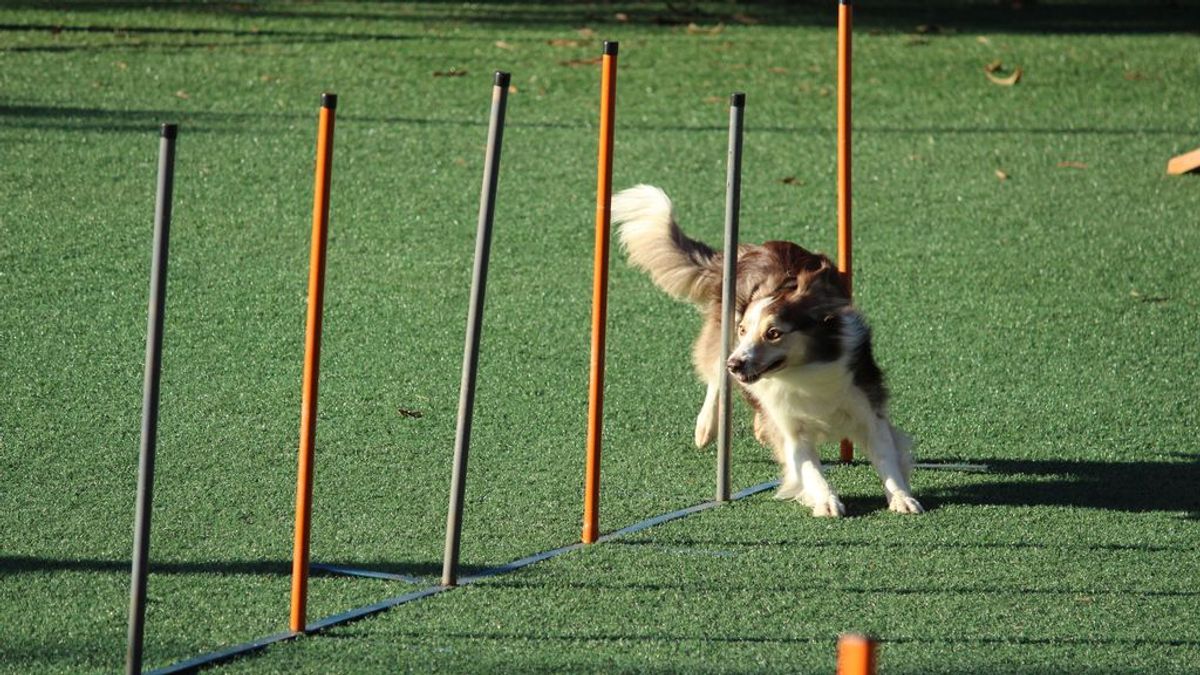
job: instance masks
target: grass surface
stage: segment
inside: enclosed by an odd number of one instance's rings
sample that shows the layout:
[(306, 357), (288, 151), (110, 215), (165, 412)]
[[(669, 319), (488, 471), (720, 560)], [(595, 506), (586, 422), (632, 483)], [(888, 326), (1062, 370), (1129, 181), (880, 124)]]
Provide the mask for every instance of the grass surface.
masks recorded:
[[(578, 540), (585, 416), (598, 74), (599, 39), (621, 40), (615, 186), (651, 181), (668, 189), (687, 232), (716, 244), (722, 227), (727, 93), (747, 91), (742, 239), (788, 238), (825, 252), (834, 249), (833, 3), (796, 6), (456, 5), (448, 3), (3, 2), (0, 11), (0, 325), (0, 671), (116, 671), (124, 645), (158, 122), (181, 123), (170, 265), (146, 659), (154, 667), (286, 628), (316, 107), (321, 90), (339, 93), (313, 527), (313, 559), (436, 578), (439, 568), (491, 70), (514, 72), (497, 209), (462, 557), (468, 573)], [(918, 438), (920, 460), (988, 463), (989, 474), (918, 472), (914, 487), (931, 512), (917, 519), (888, 515), (871, 469), (861, 464), (830, 470), (852, 516), (832, 523), (762, 495), (417, 603), (228, 666), (251, 672), (443, 670), (830, 671), (836, 634), (864, 630), (880, 635), (885, 672), (1190, 672), (1200, 663), (1198, 414), (1200, 182), (1163, 175), (1167, 158), (1200, 145), (1197, 4), (1044, 2), (1018, 13), (992, 2), (858, 8), (855, 65), (856, 288), (892, 386), (894, 419)], [(689, 445), (701, 393), (687, 359), (697, 320), (614, 255), (611, 282), (602, 528), (606, 531), (710, 497), (714, 456)], [(314, 619), (405, 592), (404, 583), (316, 576), (310, 598)], [(739, 417), (733, 477), (743, 487), (775, 473)], [(992, 85), (982, 68), (996, 59), (1025, 73), (1016, 87)]]

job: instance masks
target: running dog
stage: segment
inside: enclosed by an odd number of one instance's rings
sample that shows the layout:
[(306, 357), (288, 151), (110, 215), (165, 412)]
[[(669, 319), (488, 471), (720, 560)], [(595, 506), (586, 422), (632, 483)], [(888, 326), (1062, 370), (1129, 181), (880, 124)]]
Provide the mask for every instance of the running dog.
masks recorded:
[(882, 482), (890, 510), (900, 513), (921, 513), (923, 508), (910, 492), (909, 480), (912, 464), (910, 437), (889, 422), (884, 377), (872, 355), (871, 334), (863, 316), (852, 305), (841, 276), (827, 257), (781, 240), (739, 247), (736, 269), (736, 347), (726, 362), (720, 363), (720, 334), (723, 254), (685, 235), (676, 224), (670, 199), (660, 188), (641, 184), (616, 194), (612, 200), (612, 219), (631, 264), (647, 272), (655, 284), (671, 296), (696, 304), (705, 318), (692, 352), (695, 370), (708, 387), (696, 424), (694, 441), (699, 448), (712, 441), (718, 422), (718, 388), (722, 367), (731, 373), (755, 411), (754, 429), (757, 440), (771, 447), (782, 474), (776, 498), (795, 500), (811, 508), (814, 516), (844, 516), (845, 508), (824, 477), (817, 448), (819, 443), (848, 438), (865, 450)]

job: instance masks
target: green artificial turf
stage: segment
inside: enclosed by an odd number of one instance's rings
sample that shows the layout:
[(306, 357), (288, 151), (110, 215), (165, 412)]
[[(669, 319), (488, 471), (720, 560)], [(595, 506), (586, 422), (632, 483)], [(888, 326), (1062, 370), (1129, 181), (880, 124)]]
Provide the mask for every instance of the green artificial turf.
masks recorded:
[[(338, 92), (312, 547), (314, 559), (438, 579), (492, 70), (512, 70), (461, 555), (467, 573), (579, 540), (587, 387), (600, 39), (620, 39), (614, 185), (663, 185), (688, 233), (719, 244), (723, 211), (728, 93), (747, 92), (742, 240), (786, 238), (826, 252), (834, 249), (834, 3), (624, 3), (130, 2), (0, 3), (0, 672), (114, 672), (124, 657), (158, 123), (180, 122), (166, 325), (145, 663), (154, 667), (286, 629), (316, 117), (320, 92)], [(988, 473), (917, 471), (914, 488), (930, 513), (906, 519), (886, 512), (875, 475), (864, 463), (829, 471), (851, 517), (824, 521), (763, 494), (269, 649), (227, 668), (249, 672), (538, 671), (831, 671), (837, 634), (860, 630), (880, 636), (883, 672), (1194, 672), (1200, 660), (1200, 451), (1196, 366), (1200, 353), (1200, 179), (1164, 175), (1168, 158), (1200, 145), (1197, 3), (1030, 2), (860, 3), (854, 44), (856, 289), (893, 391), (893, 418), (918, 439), (919, 460), (988, 464)], [(688, 362), (696, 312), (664, 296), (614, 250), (610, 287), (602, 529), (607, 531), (711, 497), (715, 455), (690, 446), (701, 393)], [(412, 590), (402, 582), (314, 576), (309, 616), (316, 619)], [(775, 467), (739, 416), (732, 475), (738, 488), (773, 478)], [(994, 60), (1024, 73), (1015, 87), (990, 83), (983, 69)]]

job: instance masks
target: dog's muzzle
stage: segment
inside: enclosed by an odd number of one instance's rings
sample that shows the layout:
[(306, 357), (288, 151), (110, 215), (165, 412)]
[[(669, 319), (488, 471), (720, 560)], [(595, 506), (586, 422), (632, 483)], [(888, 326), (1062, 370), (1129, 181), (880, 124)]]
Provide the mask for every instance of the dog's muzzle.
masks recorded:
[(727, 360), (726, 366), (728, 371), (737, 379), (744, 384), (751, 384), (758, 380), (764, 375), (778, 368), (783, 365), (784, 359), (781, 358), (764, 368), (757, 368), (755, 364), (744, 358), (734, 355)]
[(736, 356), (731, 356), (727, 361), (726, 367), (729, 373), (742, 382), (748, 384), (758, 379), (758, 374), (754, 372), (750, 364), (746, 359)]

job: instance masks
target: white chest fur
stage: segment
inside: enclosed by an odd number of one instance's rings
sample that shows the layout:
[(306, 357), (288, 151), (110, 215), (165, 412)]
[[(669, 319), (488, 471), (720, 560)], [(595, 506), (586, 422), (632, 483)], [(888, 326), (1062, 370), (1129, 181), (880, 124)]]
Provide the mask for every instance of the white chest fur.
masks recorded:
[(751, 393), (758, 399), (771, 419), (785, 436), (807, 436), (816, 444), (844, 437), (860, 437), (872, 413), (867, 399), (853, 384), (851, 375), (842, 361), (830, 363), (789, 369), (765, 377), (749, 387)]

